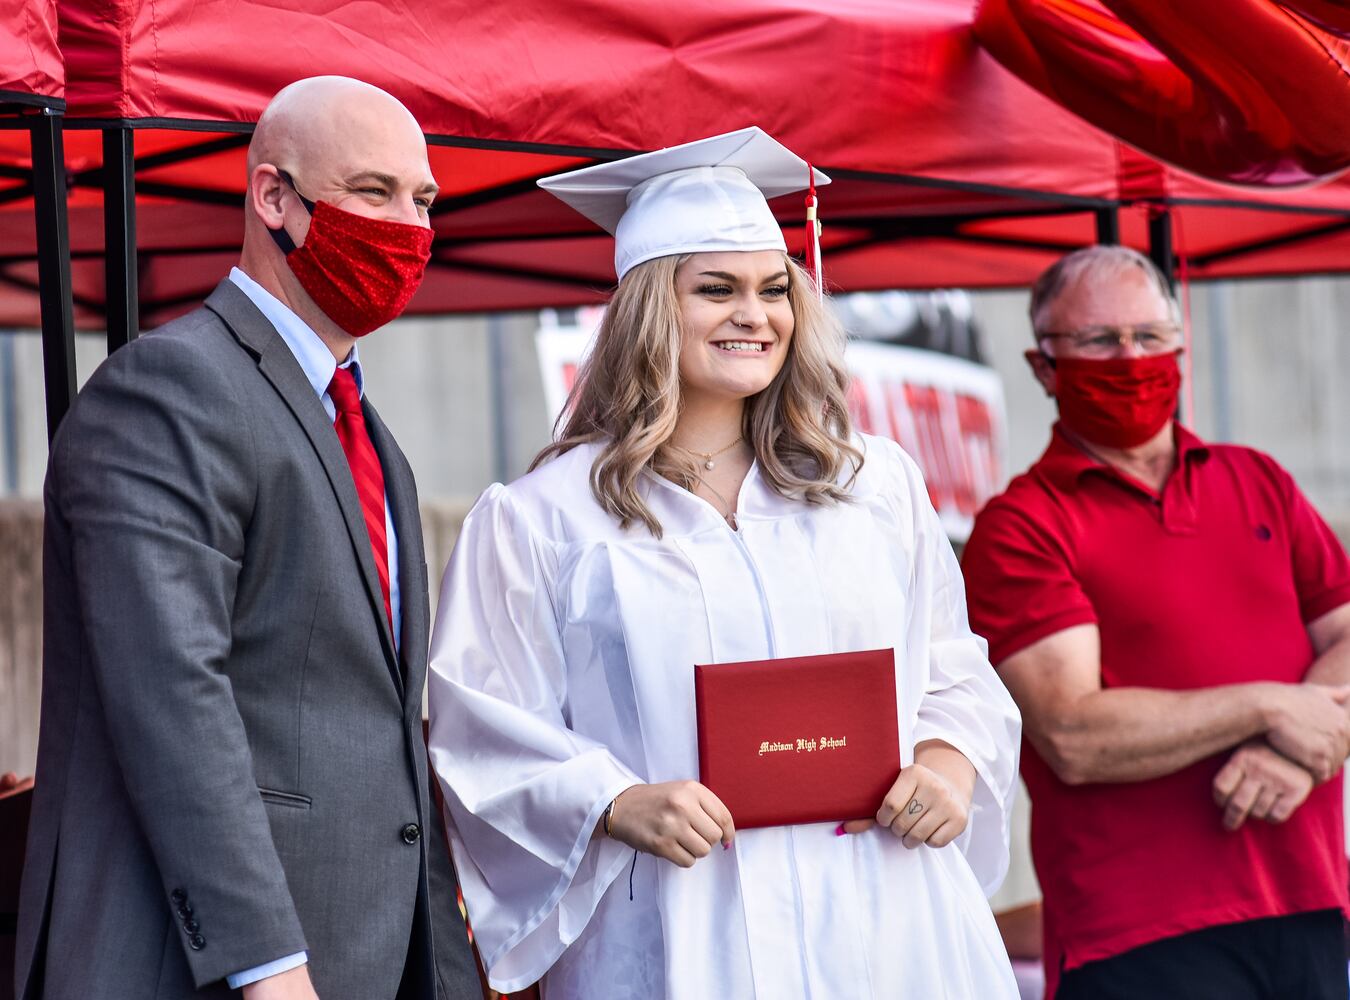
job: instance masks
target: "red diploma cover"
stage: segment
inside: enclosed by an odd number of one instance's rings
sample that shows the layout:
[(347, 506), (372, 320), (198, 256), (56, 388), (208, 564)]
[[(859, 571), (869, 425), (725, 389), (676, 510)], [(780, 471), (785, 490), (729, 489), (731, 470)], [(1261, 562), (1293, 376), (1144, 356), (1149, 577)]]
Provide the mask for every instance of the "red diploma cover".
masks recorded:
[(738, 829), (872, 818), (900, 771), (894, 650), (880, 650), (694, 666), (700, 779), (727, 806)]

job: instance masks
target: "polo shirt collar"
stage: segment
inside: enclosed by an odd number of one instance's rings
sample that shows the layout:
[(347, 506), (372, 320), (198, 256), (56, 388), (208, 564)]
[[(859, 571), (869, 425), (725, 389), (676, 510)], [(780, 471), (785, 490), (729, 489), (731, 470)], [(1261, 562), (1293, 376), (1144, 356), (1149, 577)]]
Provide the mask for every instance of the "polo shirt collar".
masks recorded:
[[(1048, 477), (1060, 491), (1074, 490), (1082, 476), (1091, 473), (1110, 473), (1110, 468), (1090, 455), (1076, 444), (1063, 427), (1062, 422), (1057, 421), (1053, 428), (1050, 444), (1036, 464), (1036, 470)], [(1178, 468), (1185, 468), (1193, 458), (1202, 459), (1209, 455), (1209, 447), (1202, 439), (1176, 421), (1172, 424), (1178, 451)]]

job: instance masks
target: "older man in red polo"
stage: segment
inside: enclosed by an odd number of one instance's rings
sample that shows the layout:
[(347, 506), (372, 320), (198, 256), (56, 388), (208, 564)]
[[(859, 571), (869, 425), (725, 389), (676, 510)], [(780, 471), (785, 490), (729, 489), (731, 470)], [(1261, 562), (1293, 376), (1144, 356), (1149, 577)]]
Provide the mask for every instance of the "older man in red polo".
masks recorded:
[(1024, 713), (1023, 773), (1032, 799), (1032, 853), (1044, 894), (1046, 971), (1051, 993), (1060, 999), (1308, 1000), (1348, 996), (1342, 915), (1348, 910), (1341, 767), (1350, 749), (1350, 560), (1286, 471), (1266, 455), (1240, 446), (1208, 444), (1174, 421), (1182, 340), (1168, 283), (1146, 257), (1120, 247), (1095, 247), (1067, 256), (1043, 275), (1033, 290), (1031, 314), (1037, 348), (1026, 354), (1035, 377), (1058, 404), (1059, 418), (1044, 456), (979, 515), (964, 556), (971, 624), (989, 640), (992, 660)]

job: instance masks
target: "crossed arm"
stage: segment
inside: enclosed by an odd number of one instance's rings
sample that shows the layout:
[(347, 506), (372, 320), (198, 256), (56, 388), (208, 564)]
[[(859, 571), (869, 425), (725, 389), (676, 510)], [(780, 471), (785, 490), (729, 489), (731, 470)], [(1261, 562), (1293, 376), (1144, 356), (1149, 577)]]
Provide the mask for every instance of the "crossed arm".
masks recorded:
[(1350, 605), (1343, 605), (1308, 625), (1317, 657), (1300, 684), (1258, 682), (1183, 691), (1131, 687), (1101, 688), (1099, 633), (1094, 625), (1075, 626), (1047, 637), (1006, 659), (998, 670), (1021, 709), (1027, 738), (1060, 779), (1069, 784), (1143, 781), (1166, 775), (1231, 748), (1238, 748), (1215, 779), (1215, 800), (1225, 809), (1225, 824), (1235, 830), (1249, 815), (1278, 822), (1287, 818), (1315, 784), (1333, 777), (1350, 753), (1350, 714), (1345, 707), (1350, 683)]

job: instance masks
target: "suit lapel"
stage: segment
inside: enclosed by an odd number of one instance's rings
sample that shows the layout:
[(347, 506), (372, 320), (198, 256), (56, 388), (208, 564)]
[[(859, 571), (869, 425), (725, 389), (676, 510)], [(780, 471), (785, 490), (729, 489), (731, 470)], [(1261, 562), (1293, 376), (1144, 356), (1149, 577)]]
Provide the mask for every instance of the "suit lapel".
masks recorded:
[(364, 584), (392, 678), (402, 696), (402, 685), (389, 624), (384, 611), (384, 600), (360, 503), (348, 462), (327, 413), (290, 349), (244, 292), (227, 279), (220, 283), (204, 304), (224, 320), (237, 337), (256, 357), (260, 372), (269, 380), (295, 417), (317, 454), (334, 491)]
[(372, 405), (367, 400), (363, 406), (368, 430), (384, 471), (386, 493), (398, 541), (398, 574), (401, 602), (401, 630), (400, 649), (406, 698), (410, 705), (415, 698), (419, 711), (429, 630), (428, 594), (422, 530), (413, 475), (391, 434)]

